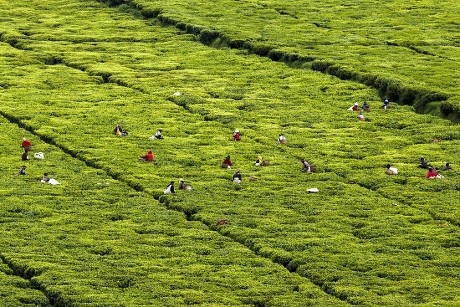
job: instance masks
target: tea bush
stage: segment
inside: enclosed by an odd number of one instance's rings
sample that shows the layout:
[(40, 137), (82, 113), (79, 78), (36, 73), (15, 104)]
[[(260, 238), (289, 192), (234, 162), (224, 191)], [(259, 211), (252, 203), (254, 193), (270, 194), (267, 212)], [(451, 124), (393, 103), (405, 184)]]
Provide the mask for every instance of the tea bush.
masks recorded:
[[(26, 133), (2, 119), (2, 141), (7, 149), (2, 159), (6, 175), (3, 183), (1, 236), (2, 244), (2, 305), (36, 305), (47, 306), (52, 304), (61, 306), (89, 304), (161, 305), (168, 304), (185, 304), (192, 301), (197, 304), (242, 305), (244, 301), (257, 300), (264, 304), (276, 301), (297, 301), (307, 305), (310, 300), (292, 288), (307, 281), (292, 276), (281, 267), (253, 254), (248, 249), (210, 231), (201, 223), (187, 222), (182, 215), (165, 209), (144, 193), (134, 191), (128, 186), (63, 153), (50, 145), (43, 143), (34, 135), (28, 136), (34, 145), (45, 153), (45, 160), (18, 161), (17, 136)], [(46, 169), (62, 183), (57, 186), (40, 183), (41, 174)], [(305, 284), (302, 293), (312, 292), (308, 296), (332, 302), (314, 286)], [(14, 176), (17, 166), (25, 163), (28, 167), (25, 176)], [(283, 273), (289, 282), (284, 285), (278, 272)], [(276, 280), (270, 279), (273, 275), (277, 276)], [(258, 280), (248, 281), (256, 276)]]
[[(457, 236), (458, 172), (447, 171), (443, 180), (425, 180), (426, 170), (416, 168), (421, 155), (440, 168), (447, 162), (458, 165), (458, 126), (436, 116), (415, 114), (410, 106), (398, 105), (383, 111), (380, 94), (391, 85), (397, 91), (411, 89), (410, 79), (404, 77), (399, 84), (391, 74), (378, 80), (363, 72), (369, 80), (362, 84), (272, 61), (241, 50), (209, 48), (195, 37), (135, 13), (125, 6), (113, 9), (95, 1), (73, 2), (45, 1), (27, 9), (9, 10), (24, 5), (16, 2), (2, 3), (9, 17), (8, 27), (0, 23), (2, 82), (2, 143), (6, 149), (0, 164), (9, 177), (3, 180), (2, 259), (15, 274), (29, 279), (54, 305), (113, 304), (136, 305), (315, 305), (319, 306), (376, 305), (456, 304), (458, 282), (450, 267), (456, 267), (458, 240)], [(299, 15), (286, 6), (273, 11), (268, 4), (238, 3), (234, 7), (248, 6), (241, 20), (263, 10), (261, 23)], [(21, 166), (19, 141), (24, 136), (31, 139), (35, 150), (45, 152), (45, 160), (28, 160), (27, 176), (14, 176)], [(253, 33), (248, 26), (237, 40), (258, 47), (256, 52), (277, 60), (282, 56), (270, 42), (252, 43)], [(164, 196), (162, 191), (170, 181), (183, 177), (193, 190)], [(356, 112), (346, 111), (354, 102), (367, 100), (372, 107), (364, 122), (357, 121)], [(344, 53), (324, 68), (339, 67), (336, 71), (355, 79), (359, 75), (334, 63), (358, 61)], [(38, 182), (46, 169), (62, 183), (58, 186), (43, 185)], [(317, 166), (317, 173), (301, 173), (300, 157)], [(129, 130), (129, 136), (119, 138), (111, 133), (116, 123)], [(155, 155), (154, 163), (142, 163), (137, 159), (151, 148)], [(388, 176), (383, 172), (388, 162), (399, 169), (399, 175)], [(184, 17), (185, 30), (193, 34), (202, 30)], [(244, 174), (241, 186), (230, 181), (236, 168)], [(229, 154), (234, 162), (232, 169), (221, 169), (221, 161)], [(271, 162), (269, 167), (255, 167), (254, 163), (259, 155)], [(166, 18), (165, 10), (149, 7), (150, 15)], [(159, 128), (163, 128), (164, 140), (148, 140)], [(320, 20), (314, 30), (332, 28), (328, 21)], [(275, 141), (280, 133), (287, 135), (288, 143), (282, 146)], [(243, 140), (232, 142), (233, 130), (240, 129)], [(381, 90), (367, 87), (374, 82), (383, 82)], [(320, 190), (318, 194), (305, 192), (314, 186)], [(207, 43), (217, 34), (206, 33)], [(338, 54), (323, 52), (333, 59)]]
[[(207, 43), (213, 39), (225, 40), (230, 47), (248, 49), (252, 52), (278, 60), (283, 59), (288, 62), (299, 58), (306, 62), (315, 61), (311, 68), (327, 72), (344, 79), (352, 79), (374, 87), (379, 90), (381, 96), (407, 103), (414, 104), (418, 110), (427, 110), (431, 108), (427, 106), (430, 102), (450, 99), (443, 103), (442, 112), (453, 119), (459, 116), (453, 109), (458, 109), (458, 95), (455, 84), (456, 76), (449, 68), (457, 57), (455, 38), (451, 34), (451, 28), (459, 8), (455, 3), (448, 2), (435, 7), (418, 3), (410, 4), (406, 2), (396, 1), (390, 5), (376, 1), (344, 5), (334, 0), (313, 5), (309, 2), (283, 3), (273, 0), (258, 4), (242, 2), (222, 1), (190, 5), (191, 2), (128, 0), (123, 2), (144, 11), (144, 16), (149, 16), (148, 11), (156, 11), (158, 19), (193, 34), (199, 34)], [(446, 76), (442, 81), (436, 77), (440, 75)], [(220, 14), (206, 14), (211, 11)], [(302, 32), (308, 35), (297, 35)]]

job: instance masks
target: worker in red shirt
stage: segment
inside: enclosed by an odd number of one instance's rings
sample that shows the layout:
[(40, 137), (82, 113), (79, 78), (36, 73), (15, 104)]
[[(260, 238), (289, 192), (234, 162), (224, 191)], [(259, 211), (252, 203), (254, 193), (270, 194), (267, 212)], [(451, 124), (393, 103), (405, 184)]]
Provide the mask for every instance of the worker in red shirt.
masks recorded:
[(429, 168), (428, 172), (426, 176), (426, 178), (436, 178), (438, 175), (434, 170), (433, 168)]
[(239, 130), (237, 128), (233, 134), (234, 141), (239, 141), (241, 137)]
[(233, 164), (231, 160), (230, 161), (230, 156), (227, 156), (222, 163), (222, 168), (230, 168), (232, 165)]
[(26, 152), (31, 151), (32, 149), (32, 145), (30, 141), (25, 138), (21, 139), (23, 140), (21, 146)]
[(146, 155), (140, 157), (139, 159), (145, 161), (150, 162), (154, 160), (154, 156), (151, 150), (150, 149)]

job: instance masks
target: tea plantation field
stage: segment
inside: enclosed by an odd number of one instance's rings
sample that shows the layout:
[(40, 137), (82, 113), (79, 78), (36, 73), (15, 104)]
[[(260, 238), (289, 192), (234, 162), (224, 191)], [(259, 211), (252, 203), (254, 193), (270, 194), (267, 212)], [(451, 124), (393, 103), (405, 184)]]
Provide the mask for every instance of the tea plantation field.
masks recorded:
[(193, 33), (199, 33), (203, 41), (216, 45), (222, 44), (243, 49), (297, 66), (308, 67), (335, 75), (343, 79), (351, 79), (371, 86), (379, 90), (380, 94), (402, 102), (415, 105), (418, 111), (440, 113), (458, 120), (460, 108), (459, 81), (459, 24), (460, 4), (456, 1), (435, 2), (414, 0), (410, 1), (344, 1), (331, 0), (316, 2), (306, 0), (296, 1), (239, 1), (227, 0), (213, 1), (103, 0), (115, 4), (126, 3), (142, 11), (145, 16), (155, 16), (164, 22)]
[[(0, 1), (0, 130), (3, 149), (0, 158), (1, 178), (0, 239), (0, 305), (5, 306), (419, 306), (460, 306), (460, 224), (459, 127), (454, 120), (458, 98), (455, 37), (450, 27), (455, 28), (455, 3), (439, 5), (434, 12), (429, 4), (395, 2), (340, 5), (333, 1), (305, 5), (273, 1), (195, 2), (162, 1), (105, 3), (93, 0), (70, 0), (20, 1)], [(44, 160), (21, 161), (23, 136), (33, 142), (33, 152), (44, 152)], [(421, 156), (440, 169), (443, 179), (425, 179), (426, 170), (417, 167)], [(355, 102), (368, 101), (372, 109), (359, 121), (356, 112), (346, 110)], [(430, 19), (431, 35), (419, 27), (420, 20), (400, 9), (400, 5)], [(317, 167), (317, 173), (302, 173), (301, 157)], [(117, 123), (130, 132), (127, 137), (117, 137), (112, 132)], [(45, 172), (61, 183), (55, 186), (39, 182)], [(169, 181), (177, 183), (175, 195), (162, 194)], [(229, 154), (234, 164), (230, 170), (221, 168), (221, 161)], [(179, 177), (192, 186), (192, 191), (177, 190)], [(138, 161), (150, 149), (156, 157), (152, 163)], [(392, 98), (392, 109), (381, 108), (384, 94)], [(231, 181), (237, 168), (244, 178), (239, 186)], [(398, 175), (385, 175), (387, 163), (399, 169)], [(271, 161), (269, 166), (255, 167), (258, 156)], [(163, 129), (163, 140), (148, 139), (159, 129)], [(288, 137), (286, 146), (276, 142), (280, 133)], [(361, 25), (356, 18), (357, 7), (371, 13), (362, 13)], [(238, 128), (242, 139), (235, 143), (231, 135)], [(302, 36), (299, 26), (316, 30)], [(23, 164), (27, 166), (26, 175), (16, 175)], [(401, 34), (387, 30), (390, 22)], [(448, 161), (454, 170), (441, 171)], [(351, 18), (336, 18), (338, 10)], [(318, 188), (319, 193), (307, 193), (308, 188)], [(418, 114), (415, 109), (433, 114)], [(384, 19), (372, 19), (379, 13)]]

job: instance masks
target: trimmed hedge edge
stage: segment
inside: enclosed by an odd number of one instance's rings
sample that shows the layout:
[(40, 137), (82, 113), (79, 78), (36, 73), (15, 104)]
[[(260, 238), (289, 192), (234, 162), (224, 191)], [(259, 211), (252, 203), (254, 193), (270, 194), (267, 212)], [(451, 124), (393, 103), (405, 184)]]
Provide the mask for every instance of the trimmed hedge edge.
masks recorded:
[[(56, 295), (49, 291), (40, 283), (34, 278), (40, 275), (42, 271), (30, 267), (23, 263), (16, 262), (12, 259), (8, 259), (4, 254), (0, 254), (0, 258), (3, 263), (8, 266), (11, 271), (10, 275), (16, 276), (21, 278), (25, 280), (28, 284), (31, 289), (35, 289), (40, 291), (49, 301), (49, 305), (56, 306), (71, 306), (70, 302), (62, 298), (60, 294)], [(59, 304), (59, 302), (65, 302), (64, 304)]]
[(141, 185), (135, 182), (126, 179), (122, 177), (122, 174), (113, 171), (109, 169), (103, 167), (99, 165), (95, 162), (87, 159), (82, 156), (79, 152), (72, 150), (62, 145), (57, 143), (51, 136), (44, 135), (37, 133), (33, 127), (24, 123), (21, 119), (0, 110), (0, 116), (2, 116), (10, 122), (10, 123), (15, 124), (19, 127), (24, 129), (28, 131), (39, 138), (44, 142), (48, 144), (52, 145), (58, 148), (65, 153), (78, 160), (82, 162), (89, 167), (102, 170), (109, 176), (115, 180), (124, 182), (130, 187), (135, 190), (139, 192), (144, 192), (145, 188)]
[[(443, 102), (439, 108), (437, 114), (456, 122), (460, 121), (460, 110), (450, 103), (445, 101), (449, 98), (446, 93), (429, 91), (424, 89), (407, 86), (395, 80), (380, 77), (376, 75), (361, 73), (351, 70), (330, 62), (317, 60), (316, 58), (303, 56), (278, 50), (274, 47), (269, 45), (257, 45), (246, 40), (237, 39), (233, 40), (223, 33), (213, 30), (175, 20), (167, 16), (163, 16), (160, 8), (152, 9), (147, 9), (135, 3), (131, 0), (98, 0), (101, 2), (113, 7), (114, 6), (127, 5), (133, 9), (138, 10), (144, 18), (155, 18), (165, 25), (173, 26), (189, 34), (193, 34), (199, 42), (212, 47), (218, 48), (223, 46), (235, 49), (241, 49), (260, 56), (267, 57), (274, 61), (282, 62), (291, 67), (302, 68), (309, 68), (313, 70), (332, 75), (342, 80), (349, 80), (364, 84), (377, 90), (382, 99), (386, 97), (391, 100), (404, 104), (413, 106), (416, 112), (422, 113), (426, 113), (433, 109), (428, 106), (432, 102)], [(312, 65), (303, 65), (308, 63)], [(413, 48), (417, 52), (421, 52)]]

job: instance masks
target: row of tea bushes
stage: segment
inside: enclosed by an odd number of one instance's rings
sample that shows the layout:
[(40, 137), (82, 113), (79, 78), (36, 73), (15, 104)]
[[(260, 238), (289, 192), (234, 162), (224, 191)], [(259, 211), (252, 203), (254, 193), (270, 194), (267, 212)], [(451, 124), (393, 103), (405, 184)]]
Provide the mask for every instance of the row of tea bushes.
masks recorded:
[[(419, 184), (427, 186), (422, 173), (407, 176), (407, 172), (417, 163), (419, 154), (435, 153), (438, 161), (454, 157), (459, 130), (446, 121), (414, 114), (409, 108), (397, 106), (383, 113), (377, 93), (361, 85), (314, 73), (294, 69), (238, 51), (210, 49), (192, 41), (190, 36), (177, 36), (175, 29), (147, 25), (142, 21), (133, 21), (124, 33), (121, 26), (126, 15), (95, 4), (104, 27), (98, 31), (92, 27), (60, 42), (61, 32), (47, 31), (31, 21), (18, 19), (18, 26), (34, 28), (44, 40), (33, 35), (20, 37), (22, 52), (4, 44), (7, 53), (20, 55), (29, 74), (16, 76), (8, 58), (3, 59), (3, 70), (10, 86), (2, 92), (2, 111), (7, 117), (39, 135), (43, 141), (55, 143), (62, 150), (85, 162), (93, 172), (107, 171), (115, 179), (158, 197), (168, 182), (183, 177), (193, 185), (192, 193), (159, 198), (167, 208), (182, 211), (197, 225), (212, 227), (229, 240), (241, 243), (260, 256), (283, 265), (309, 279), (330, 296), (352, 303), (386, 305), (396, 300), (406, 306), (421, 301), (455, 301), (449, 295), (457, 285), (452, 276), (442, 280), (425, 272), (440, 270), (446, 263), (425, 261), (426, 251), (413, 253), (414, 245), (422, 234), (439, 251), (436, 259), (455, 258), (455, 227), (437, 227), (446, 223), (424, 206), (410, 206), (410, 198), (391, 192), (395, 181), (406, 182), (404, 195), (416, 192)], [(220, 169), (221, 160), (229, 153), (244, 176), (243, 185), (235, 186), (231, 181), (232, 170)], [(346, 111), (353, 101), (370, 100), (373, 111), (366, 114), (368, 122), (357, 122), (356, 113)], [(110, 257), (122, 249), (113, 239), (91, 247), (94, 255)], [(439, 282), (443, 289), (437, 293), (423, 289), (424, 295), (413, 295), (420, 285), (410, 272), (415, 269), (425, 283)], [(301, 156), (320, 167), (318, 173), (309, 175), (300, 172)], [(400, 176), (389, 179), (382, 173), (387, 162), (396, 163), (402, 171)], [(140, 164), (136, 157), (153, 147), (157, 160), (152, 164)], [(127, 138), (117, 138), (110, 133), (118, 121), (131, 132)], [(111, 213), (106, 218), (112, 222), (123, 224), (132, 208), (128, 206), (125, 214)], [(259, 153), (272, 161), (270, 167), (260, 169), (252, 166)], [(164, 128), (165, 140), (147, 141), (159, 127)], [(278, 145), (275, 138), (283, 131), (289, 138), (287, 147)], [(230, 140), (234, 128), (242, 130), (243, 140), (237, 143)], [(433, 136), (444, 140), (420, 151), (420, 144), (428, 143)], [(120, 205), (128, 201), (117, 193), (112, 193), (111, 200)], [(103, 36), (116, 30), (120, 38), (109, 42)], [(305, 188), (314, 186), (320, 188), (320, 194), (305, 194)], [(75, 21), (66, 15), (67, 27), (82, 21), (80, 14)], [(216, 219), (228, 219), (231, 225), (215, 226)], [(446, 213), (457, 203), (453, 201), (441, 206)], [(136, 227), (136, 233), (150, 233), (150, 227)], [(125, 40), (135, 28), (135, 33), (135, 43)], [(440, 231), (439, 237), (430, 238), (433, 228)], [(390, 258), (395, 267), (387, 269), (385, 260)], [(184, 247), (193, 249), (194, 242), (184, 241)], [(118, 280), (120, 285), (131, 285), (131, 280)], [(406, 283), (404, 292), (398, 288), (401, 279)], [(248, 182), (249, 174), (258, 177), (256, 182)], [(145, 43), (152, 34), (158, 39), (154, 42)], [(102, 193), (96, 205), (109, 196)], [(237, 259), (238, 255), (229, 253), (229, 259)], [(172, 96), (173, 91), (180, 91), (182, 96)], [(204, 244), (201, 253), (210, 253)], [(398, 270), (402, 272), (398, 280), (394, 272)], [(369, 259), (368, 264), (362, 264), (362, 259)], [(103, 11), (114, 15), (102, 16)], [(140, 277), (137, 285), (146, 280)], [(18, 106), (18, 101), (29, 102)], [(48, 149), (40, 148), (49, 156)], [(136, 236), (130, 232), (126, 237)]]
[[(69, 306), (88, 304), (92, 305), (111, 304), (157, 306), (195, 304), (226, 306), (261, 304), (279, 306), (295, 301), (303, 306), (320, 301), (326, 304), (340, 305), (339, 301), (329, 298), (315, 286), (303, 278), (293, 276), (284, 268), (254, 254), (243, 246), (208, 230), (202, 223), (187, 221), (184, 215), (167, 210), (142, 192), (137, 192), (121, 182), (113, 179), (102, 171), (90, 167), (14, 125), (1, 118), (3, 151), (2, 161), (4, 176), (2, 180), (2, 211), (0, 229), (2, 268), (2, 282), (9, 286), (2, 287), (2, 303), (6, 305), (21, 304)], [(19, 136), (27, 136), (34, 144), (34, 149), (46, 152), (45, 159), (21, 162), (17, 154), (20, 150), (18, 143)], [(62, 183), (57, 186), (40, 183), (41, 174), (45, 171)], [(25, 176), (14, 175), (21, 164), (28, 165)]]
[[(429, 2), (425, 6), (418, 3), (410, 5), (405, 2), (399, 1), (388, 4), (376, 1), (345, 5), (335, 0), (314, 4), (307, 2), (286, 3), (275, 0), (259, 3), (223, 1), (196, 4), (180, 1), (156, 1), (130, 0), (128, 1), (104, 1), (109, 3), (136, 8), (138, 12), (146, 17), (153, 17), (167, 24), (172, 24), (181, 29), (193, 34), (198, 34), (204, 43), (226, 44), (235, 48), (244, 48), (261, 55), (267, 56), (275, 60), (282, 60), (298, 64), (314, 60), (313, 69), (323, 64), (328, 72), (341, 78), (355, 80), (379, 89), (380, 95), (414, 105), (420, 111), (430, 110), (437, 114), (442, 113), (458, 120), (459, 98), (456, 83), (458, 77), (455, 69), (451, 69), (459, 52), (452, 31), (459, 8), (453, 1), (434, 7)], [(444, 100), (449, 97), (448, 101), (428, 107), (431, 102)], [(207, 12), (219, 12), (211, 15)]]

